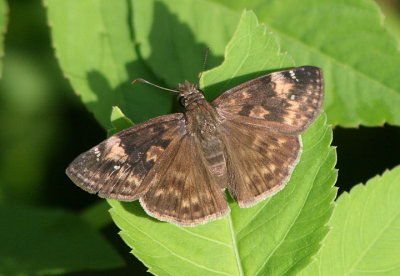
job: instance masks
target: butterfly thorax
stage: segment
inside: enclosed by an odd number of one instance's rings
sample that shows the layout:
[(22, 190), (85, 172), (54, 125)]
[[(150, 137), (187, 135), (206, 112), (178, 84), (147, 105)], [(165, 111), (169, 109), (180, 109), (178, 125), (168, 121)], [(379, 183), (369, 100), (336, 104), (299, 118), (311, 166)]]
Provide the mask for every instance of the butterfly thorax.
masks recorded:
[(204, 101), (204, 95), (203, 91), (200, 90), (196, 84), (191, 83), (186, 80), (184, 84), (179, 84), (179, 89), (178, 87), (179, 93), (179, 100), (182, 106), (187, 110), (189, 110), (194, 108), (196, 107), (192, 104), (197, 103)]

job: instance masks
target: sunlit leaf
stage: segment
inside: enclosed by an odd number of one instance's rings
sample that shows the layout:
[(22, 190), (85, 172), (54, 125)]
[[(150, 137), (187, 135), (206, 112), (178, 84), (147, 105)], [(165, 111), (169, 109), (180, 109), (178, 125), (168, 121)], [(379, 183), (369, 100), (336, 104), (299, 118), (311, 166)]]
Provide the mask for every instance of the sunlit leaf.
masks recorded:
[(357, 185), (348, 193), (341, 195), (337, 202), (334, 214), (329, 224), (332, 228), (318, 257), (317, 261), (313, 263), (303, 271), (301, 275), (400, 275), (400, 269), (400, 176), (400, 167), (396, 168), (370, 180), (364, 185)]
[[(171, 85), (186, 78), (195, 82), (203, 47), (211, 46), (211, 52), (217, 56), (221, 55), (221, 47), (226, 44), (233, 33), (232, 25), (236, 24), (243, 9), (252, 9), (266, 26), (279, 40), (282, 51), (288, 51), (297, 66), (304, 65), (314, 65), (324, 69), (326, 83), (326, 98), (324, 107), (330, 123), (346, 126), (367, 125), (380, 125), (384, 122), (400, 125), (400, 83), (398, 79), (398, 69), (400, 65), (399, 45), (394, 36), (383, 27), (383, 16), (374, 1), (354, 0), (303, 0), (240, 1), (218, 0), (202, 1), (194, 0), (182, 1), (177, 0), (171, 1), (167, 0), (147, 1), (135, 1), (137, 20), (134, 25), (143, 54), (148, 65)], [(261, 60), (269, 59), (266, 54)]]
[[(190, 228), (180, 227), (151, 218), (144, 211), (138, 202), (125, 203), (113, 200), (108, 201), (113, 207), (110, 212), (115, 222), (121, 230), (121, 236), (132, 249), (132, 253), (148, 266), (152, 273), (164, 275), (274, 275), (297, 272), (310, 262), (312, 256), (319, 250), (321, 241), (329, 229), (325, 226), (334, 208), (331, 204), (335, 196), (335, 190), (332, 186), (336, 178), (336, 172), (333, 168), (336, 161), (334, 149), (330, 147), (332, 134), (323, 114), (319, 118), (302, 137), (304, 148), (301, 160), (294, 172), (289, 183), (281, 192), (251, 208), (240, 208), (229, 198), (231, 213), (225, 218), (199, 226)], [(243, 58), (243, 73), (255, 73), (282, 66), (286, 56), (278, 54), (278, 46), (262, 25), (258, 25), (253, 12), (245, 12), (227, 51), (224, 66), (238, 62), (234, 57), (239, 49), (246, 49), (255, 54)], [(207, 73), (204, 77), (204, 83), (206, 87), (209, 79), (222, 84), (226, 80), (221, 67)], [(268, 54), (272, 63), (263, 65), (259, 63), (259, 55), (263, 53)], [(244, 38), (258, 37), (253, 40)]]

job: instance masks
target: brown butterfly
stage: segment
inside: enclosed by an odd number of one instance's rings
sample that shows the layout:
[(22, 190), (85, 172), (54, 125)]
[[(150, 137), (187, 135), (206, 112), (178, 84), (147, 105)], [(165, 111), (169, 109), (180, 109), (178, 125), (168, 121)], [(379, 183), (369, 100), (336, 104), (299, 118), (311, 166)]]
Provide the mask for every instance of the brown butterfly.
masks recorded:
[(171, 222), (183, 226), (193, 226), (223, 217), (229, 213), (230, 209), (224, 196), (224, 191), (227, 187), (230, 194), (240, 207), (250, 207), (281, 190), (287, 183), (302, 151), (301, 133), (305, 131), (320, 113), (324, 95), (324, 83), (322, 69), (310, 66), (304, 66), (261, 76), (226, 91), (209, 104), (204, 97), (204, 93), (195, 85), (187, 81), (176, 90), (185, 109), (185, 113), (176, 113), (158, 117), (119, 132), (76, 158), (67, 169), (67, 173), (74, 183), (90, 193), (97, 193), (101, 197), (129, 201), (140, 199), (140, 203), (148, 214), (160, 220)]

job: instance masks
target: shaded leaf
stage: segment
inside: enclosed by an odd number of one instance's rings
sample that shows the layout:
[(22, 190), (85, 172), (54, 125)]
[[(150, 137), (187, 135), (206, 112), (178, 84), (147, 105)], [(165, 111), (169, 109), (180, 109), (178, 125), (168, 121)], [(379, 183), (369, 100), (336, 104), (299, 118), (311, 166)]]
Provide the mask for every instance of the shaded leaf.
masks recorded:
[(303, 271), (301, 275), (399, 275), (400, 271), (400, 190), (400, 166), (370, 180), (364, 185), (357, 185), (348, 193), (342, 194), (337, 201), (335, 211), (329, 224), (332, 228), (318, 257), (317, 261), (313, 263)]
[(0, 204), (0, 214), (2, 226), (0, 230), (0, 275), (27, 275), (60, 274), (68, 272), (88, 269), (99, 270), (120, 267), (124, 263), (117, 253), (104, 239), (101, 235), (76, 216), (61, 210), (52, 210), (21, 206)]
[(94, 203), (93, 203), (83, 211), (81, 212), (80, 216), (82, 220), (83, 220), (93, 228), (98, 230), (112, 223), (112, 220), (108, 211), (109, 209), (109, 205), (106, 201), (102, 200), (99, 199), (99, 200)]
[(49, 23), (51, 27), (52, 40), (62, 69), (66, 77), (68, 77), (75, 91), (104, 127), (110, 128), (110, 117), (113, 105), (118, 105), (134, 122), (140, 122), (153, 117), (170, 112), (171, 106), (171, 97), (168, 93), (164, 93), (155, 88), (147, 87), (145, 93), (141, 92), (139, 85), (132, 86), (131, 81), (139, 77), (157, 82), (152, 74), (138, 57), (135, 47), (134, 35), (131, 26), (131, 8), (128, 1), (122, 0), (113, 1), (101, 0), (74, 0), (66, 1), (44, 0), (47, 9)]
[[(236, 203), (228, 198), (232, 212), (226, 218), (195, 227), (187, 228), (156, 220), (148, 216), (137, 201), (129, 203), (110, 200), (112, 217), (120, 229), (122, 238), (132, 249), (132, 253), (147, 265), (152, 273), (162, 275), (273, 275), (297, 272), (310, 262), (311, 258), (319, 249), (320, 242), (328, 231), (326, 224), (332, 212), (332, 203), (336, 192), (332, 186), (336, 178), (336, 172), (333, 168), (336, 161), (334, 149), (330, 147), (332, 136), (330, 128), (326, 125), (325, 116), (321, 115), (318, 119), (303, 136), (304, 149), (301, 159), (285, 189), (274, 196), (251, 208), (239, 208)], [(253, 74), (252, 70), (261, 71), (279, 67), (286, 56), (278, 55), (278, 47), (273, 38), (266, 32), (264, 27), (257, 24), (256, 18), (252, 12), (245, 12), (229, 47), (227, 48), (225, 66), (238, 61), (230, 58), (230, 53), (236, 53), (237, 49), (249, 47), (249, 52), (258, 53), (257, 49), (264, 49), (272, 63), (261, 67), (257, 55), (245, 59), (243, 71)], [(204, 83), (207, 87), (207, 79), (213, 80), (217, 83), (224, 83), (222, 75), (217, 69), (207, 73), (204, 77)], [(259, 39), (250, 42), (242, 37), (251, 37), (257, 35)], [(220, 81), (213, 74), (221, 76)]]
[(186, 80), (197, 82), (203, 61), (206, 48), (210, 48), (209, 56), (207, 62), (207, 67), (211, 68), (222, 62), (222, 57), (226, 44), (231, 37), (237, 25), (239, 15), (217, 4), (205, 0), (195, 1), (177, 0), (167, 1), (139, 0), (133, 2), (133, 11), (135, 35), (140, 47), (140, 51), (145, 61), (157, 75), (161, 77), (171, 87), (176, 88), (178, 83)]
[(11, 203), (23, 202), (27, 204), (38, 203), (42, 196), (46, 175), (45, 167), (48, 163), (49, 157), (54, 153), (56, 140), (60, 140), (58, 136), (59, 118), (56, 114), (58, 108), (56, 98), (52, 94), (54, 90), (49, 81), (49, 76), (45, 71), (38, 69), (37, 62), (41, 59), (35, 59), (23, 52), (10, 48), (7, 52), (6, 64), (4, 72), (4, 77), (0, 82), (0, 124), (4, 130), (0, 132), (0, 201)]
[(3, 63), (2, 59), (4, 55), (4, 40), (7, 26), (8, 16), (8, 9), (7, 2), (4, 0), (0, 0), (0, 79), (2, 75), (2, 71)]

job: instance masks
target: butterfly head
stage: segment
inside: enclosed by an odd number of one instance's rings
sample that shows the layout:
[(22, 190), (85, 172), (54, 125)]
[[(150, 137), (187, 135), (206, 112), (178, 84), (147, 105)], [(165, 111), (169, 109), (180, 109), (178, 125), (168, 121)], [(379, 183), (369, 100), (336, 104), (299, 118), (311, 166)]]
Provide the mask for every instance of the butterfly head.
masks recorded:
[(204, 99), (204, 92), (201, 90), (199, 88), (196, 84), (190, 83), (190, 82), (186, 80), (183, 84), (179, 84), (178, 90), (179, 92), (179, 101), (182, 106), (186, 108), (190, 107), (192, 103), (205, 100)]

